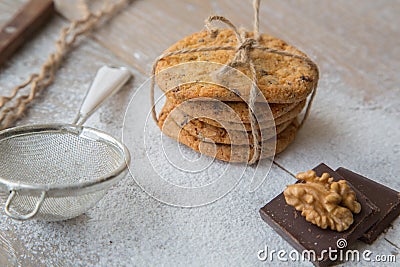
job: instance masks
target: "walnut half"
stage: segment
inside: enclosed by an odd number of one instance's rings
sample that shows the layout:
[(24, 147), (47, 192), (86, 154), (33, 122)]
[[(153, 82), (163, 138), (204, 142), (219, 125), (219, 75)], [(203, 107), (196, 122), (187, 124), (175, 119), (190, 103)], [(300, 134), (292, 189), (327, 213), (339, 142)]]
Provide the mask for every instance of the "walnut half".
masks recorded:
[(301, 211), (306, 220), (324, 229), (328, 228), (339, 232), (347, 230), (353, 222), (353, 213), (358, 214), (361, 210), (361, 205), (357, 201), (355, 192), (349, 186), (345, 180), (334, 182), (328, 173), (325, 173), (319, 178), (314, 171), (311, 170), (306, 172), (300, 173), (296, 176), (297, 179), (305, 181), (305, 183), (299, 183), (287, 186), (284, 192), (285, 199), (287, 204), (293, 206), (296, 210)]

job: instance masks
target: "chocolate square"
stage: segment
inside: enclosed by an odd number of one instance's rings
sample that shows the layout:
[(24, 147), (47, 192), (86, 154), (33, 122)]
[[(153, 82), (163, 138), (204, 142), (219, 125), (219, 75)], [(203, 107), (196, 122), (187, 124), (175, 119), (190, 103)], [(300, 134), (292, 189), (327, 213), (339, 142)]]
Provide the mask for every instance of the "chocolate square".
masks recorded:
[(343, 177), (362, 193), (366, 195), (380, 210), (375, 216), (378, 218), (378, 221), (360, 237), (360, 240), (369, 244), (373, 243), (381, 233), (385, 231), (390, 225), (392, 221), (400, 215), (400, 193), (388, 187), (367, 178), (342, 167), (340, 167), (335, 171)]
[[(316, 253), (317, 258), (313, 263), (317, 266), (328, 266), (334, 263), (325, 252), (322, 258), (320, 256), (323, 250), (335, 249), (344, 250), (352, 244), (368, 230), (378, 219), (375, 215), (379, 210), (366, 196), (353, 187), (351, 188), (356, 192), (358, 203), (359, 201), (362, 207), (360, 214), (354, 214), (354, 223), (345, 231), (339, 232), (328, 229), (323, 229), (309, 222), (302, 216), (300, 211), (296, 211), (294, 207), (287, 205), (283, 193), (280, 194), (262, 208), (260, 210), (261, 217), (282, 237), (301, 253), (304, 250), (312, 250)], [(345, 179), (324, 164), (319, 164), (314, 170), (319, 177), (326, 172), (330, 174), (336, 181)], [(339, 239), (347, 243), (347, 245), (343, 247), (337, 244)]]

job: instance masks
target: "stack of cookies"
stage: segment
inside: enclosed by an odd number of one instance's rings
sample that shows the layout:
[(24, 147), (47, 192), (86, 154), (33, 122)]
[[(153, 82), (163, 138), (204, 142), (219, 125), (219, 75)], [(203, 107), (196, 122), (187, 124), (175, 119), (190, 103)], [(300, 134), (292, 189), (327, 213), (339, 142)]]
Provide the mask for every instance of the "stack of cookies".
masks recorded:
[[(186, 63), (228, 64), (235, 55), (235, 50), (199, 51), (167, 56), (159, 60), (156, 66), (156, 80), (159, 87), (165, 92), (166, 102), (157, 121), (163, 133), (197, 151), (224, 161), (233, 162), (249, 162), (254, 153), (254, 136), (262, 143), (262, 147), (259, 159), (269, 157), (281, 152), (294, 140), (299, 123), (297, 117), (305, 107), (307, 97), (315, 87), (318, 79), (318, 70), (303, 60), (307, 56), (283, 41), (263, 33), (257, 43), (261, 46), (299, 56), (300, 57), (289, 57), (259, 49), (253, 49), (250, 53), (257, 75), (256, 82), (261, 94), (256, 98), (254, 113), (258, 123), (251, 128), (251, 117), (248, 104), (250, 88), (244, 89), (238, 89), (207, 81), (203, 77), (199, 78), (199, 73), (207, 73), (207, 71), (199, 71), (195, 64), (187, 64), (188, 68), (180, 68), (174, 72), (174, 67), (181, 66)], [(237, 46), (237, 41), (233, 31), (226, 29), (220, 29), (214, 36), (205, 31), (199, 32), (182, 39), (165, 52), (170, 52), (207, 47)], [(251, 77), (251, 73), (248, 65), (234, 67), (245, 76)], [(252, 129), (258, 131), (255, 135)], [(168, 75), (161, 74), (169, 71)], [(246, 33), (251, 37), (252, 33)]]

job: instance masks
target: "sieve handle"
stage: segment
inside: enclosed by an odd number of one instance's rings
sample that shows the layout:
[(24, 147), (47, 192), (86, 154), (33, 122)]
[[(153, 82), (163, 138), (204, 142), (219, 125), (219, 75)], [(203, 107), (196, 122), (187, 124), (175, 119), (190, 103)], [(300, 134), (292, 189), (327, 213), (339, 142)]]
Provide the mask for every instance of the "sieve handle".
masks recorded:
[(30, 213), (23, 215), (25, 214), (20, 214), (11, 212), (10, 209), (9, 209), (13, 199), (14, 199), (16, 192), (15, 190), (12, 190), (7, 200), (5, 205), (4, 210), (7, 215), (13, 219), (19, 220), (23, 221), (28, 220), (34, 217), (38, 212), (44, 201), (46, 193), (45, 191), (42, 191), (40, 198), (36, 204), (34, 209)]
[(73, 124), (82, 125), (104, 102), (108, 98), (118, 91), (130, 78), (132, 76), (130, 72), (127, 68), (123, 67), (116, 67), (102, 66), (98, 71), (82, 103), (78, 114), (73, 123)]

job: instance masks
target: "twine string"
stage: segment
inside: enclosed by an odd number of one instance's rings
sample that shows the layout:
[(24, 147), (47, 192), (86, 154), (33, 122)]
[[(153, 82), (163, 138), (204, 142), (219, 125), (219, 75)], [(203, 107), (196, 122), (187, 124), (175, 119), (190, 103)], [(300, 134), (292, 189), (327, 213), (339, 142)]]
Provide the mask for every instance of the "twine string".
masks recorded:
[(297, 127), (297, 131), (302, 127), (309, 115), (312, 103), (316, 94), (317, 85), (319, 77), (319, 71), (317, 65), (310, 59), (306, 57), (287, 52), (288, 51), (274, 49), (259, 45), (258, 41), (260, 37), (259, 32), (259, 14), (260, 0), (253, 0), (254, 15), (253, 38), (247, 37), (245, 31), (240, 32), (236, 26), (228, 19), (222, 16), (211, 16), (206, 19), (205, 26), (211, 37), (216, 37), (219, 29), (212, 26), (212, 21), (219, 21), (231, 28), (235, 35), (237, 40), (237, 47), (227, 46), (215, 46), (183, 49), (165, 53), (156, 58), (152, 66), (151, 74), (150, 93), (152, 112), (152, 116), (157, 124), (159, 120), (155, 108), (155, 100), (154, 95), (156, 68), (159, 61), (164, 58), (175, 55), (188, 54), (198, 52), (225, 50), (234, 50), (235, 54), (231, 61), (226, 66), (233, 67), (244, 64), (248, 64), (251, 74), (252, 85), (250, 91), (249, 99), (248, 103), (252, 134), (253, 138), (253, 148), (254, 152), (252, 157), (249, 161), (249, 164), (253, 164), (259, 159), (261, 151), (260, 138), (257, 127), (258, 123), (254, 113), (256, 100), (258, 93), (256, 69), (250, 55), (250, 51), (257, 49), (265, 52), (302, 60), (315, 70), (317, 76), (314, 80), (311, 96), (307, 104), (303, 118)]
[(254, 0), (253, 4), (254, 16), (254, 22), (253, 27), (254, 39), (258, 41), (259, 39), (259, 14), (260, 0)]
[[(248, 64), (251, 72), (251, 80), (252, 80), (249, 99), (248, 106), (248, 110), (250, 119), (251, 131), (253, 139), (253, 149), (254, 153), (249, 162), (251, 164), (255, 163), (258, 159), (261, 152), (260, 139), (261, 138), (256, 127), (258, 123), (254, 113), (255, 113), (255, 103), (257, 95), (258, 88), (257, 87), (257, 76), (255, 67), (253, 61), (250, 56), (250, 52), (253, 50), (253, 45), (257, 43), (257, 39), (246, 37), (245, 31), (240, 32), (234, 24), (229, 20), (222, 16), (210, 16), (206, 21), (206, 27), (211, 34), (215, 34), (215, 30), (210, 26), (212, 21), (219, 21), (227, 25), (232, 29), (235, 34), (237, 40), (237, 44), (236, 52), (233, 58), (226, 66), (233, 68), (240, 65)], [(254, 23), (254, 35), (257, 35), (258, 40), (258, 29), (259, 25), (258, 21), (259, 5), (259, 0), (255, 0), (254, 3), (255, 22)]]
[[(83, 19), (71, 22), (69, 25), (60, 30), (59, 37), (55, 43), (56, 51), (50, 54), (45, 62), (42, 66), (38, 74), (31, 74), (25, 82), (13, 88), (9, 96), (4, 96), (0, 97), (0, 129), (4, 129), (7, 128), (23, 115), (29, 105), (38, 95), (41, 91), (53, 83), (56, 72), (65, 57), (76, 42), (79, 37), (87, 33), (104, 21), (102, 19), (110, 18), (128, 4), (130, 0), (121, 0), (111, 5), (109, 4), (104, 7), (97, 13), (91, 13), (85, 2), (83, 4), (85, 13)], [(28, 94), (18, 95), (21, 89), (30, 87)], [(7, 106), (8, 103), (12, 104)]]

